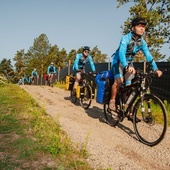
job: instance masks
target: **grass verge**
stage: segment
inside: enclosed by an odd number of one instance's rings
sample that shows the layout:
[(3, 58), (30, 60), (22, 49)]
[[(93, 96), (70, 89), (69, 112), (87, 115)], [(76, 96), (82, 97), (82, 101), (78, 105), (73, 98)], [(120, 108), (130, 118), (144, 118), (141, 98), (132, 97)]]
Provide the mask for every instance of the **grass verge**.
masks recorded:
[(85, 156), (79, 151), (74, 148), (73, 147), (71, 142), (64, 131), (60, 128), (59, 123), (48, 116), (42, 108), (22, 89), (16, 85), (5, 85), (0, 87), (0, 151), (0, 169), (3, 170), (10, 169), (8, 170), (17, 169), (45, 169), (68, 170), (90, 170), (92, 169), (86, 161)]

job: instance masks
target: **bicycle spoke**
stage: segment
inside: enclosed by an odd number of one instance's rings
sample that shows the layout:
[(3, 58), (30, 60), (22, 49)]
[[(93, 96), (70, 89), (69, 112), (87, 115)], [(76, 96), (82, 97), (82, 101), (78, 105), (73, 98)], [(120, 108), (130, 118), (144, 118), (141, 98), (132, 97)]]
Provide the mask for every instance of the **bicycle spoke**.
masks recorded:
[(115, 112), (113, 112), (109, 109), (108, 104), (104, 104), (104, 114), (107, 125), (108, 124), (111, 126), (115, 126), (119, 123), (118, 114)]
[(77, 100), (76, 93), (75, 91), (71, 90), (70, 93), (71, 102), (74, 103), (76, 103)]
[(92, 99), (92, 90), (91, 86), (86, 84), (84, 88), (84, 94), (81, 98), (80, 101), (81, 106), (85, 109), (88, 109), (90, 107)]
[[(165, 134), (167, 125), (166, 111), (164, 106), (160, 100), (160, 99), (157, 98), (151, 95), (149, 95), (144, 98), (143, 102), (138, 102), (138, 103), (136, 107), (136, 112), (134, 118), (134, 128), (139, 139), (141, 141), (146, 144), (150, 146), (153, 146), (159, 143), (163, 138)], [(136, 123), (135, 119), (139, 119), (141, 121), (137, 123)]]

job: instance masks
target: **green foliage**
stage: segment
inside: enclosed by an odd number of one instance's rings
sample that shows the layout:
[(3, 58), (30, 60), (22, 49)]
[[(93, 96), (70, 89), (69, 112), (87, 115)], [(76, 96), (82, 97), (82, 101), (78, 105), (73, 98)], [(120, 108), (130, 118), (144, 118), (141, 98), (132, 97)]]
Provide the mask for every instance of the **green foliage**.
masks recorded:
[(167, 60), (167, 62), (170, 62), (170, 56)]
[(99, 50), (97, 46), (95, 46), (90, 53), (93, 58), (94, 62), (97, 63), (101, 63), (106, 61), (107, 54), (106, 56), (106, 54), (102, 54), (100, 50)]
[(170, 42), (170, 13), (169, 15), (170, 9), (170, 0), (130, 0), (117, 0), (118, 4), (118, 8), (126, 3), (130, 2), (134, 2), (135, 5), (131, 7), (130, 8), (129, 12), (131, 17), (127, 19), (128, 20), (124, 22), (123, 33), (125, 33), (129, 32), (131, 20), (137, 16), (140, 16), (146, 19), (147, 23), (147, 28), (145, 36), (145, 38), (150, 48), (155, 59), (156, 60), (163, 60), (165, 56), (160, 53), (160, 50), (163, 45), (167, 43), (168, 45)]
[(67, 54), (65, 49), (64, 48), (60, 50), (62, 51), (59, 52), (59, 56), (56, 61), (56, 63), (58, 66), (59, 67), (62, 69), (63, 68), (67, 66), (65, 63), (67, 60)]
[(3, 74), (1, 75), (0, 76), (0, 86), (2, 86), (2, 85), (7, 83), (7, 79), (5, 78)]
[[(11, 64), (11, 60), (10, 59), (8, 60), (4, 58), (0, 63), (0, 75), (3, 75), (8, 81), (9, 82), (13, 82), (14, 76), (15, 76), (14, 72), (13, 67)], [(2, 78), (1, 79), (2, 81)]]
[(15, 77), (16, 81), (17, 81), (24, 76), (25, 71), (27, 71), (26, 66), (25, 54), (23, 49), (19, 51), (18, 50), (13, 59), (15, 62), (16, 60), (15, 65), (15, 71), (16, 79)]
[[(72, 170), (77, 169), (88, 170), (92, 169), (88, 164), (82, 154), (77, 150), (73, 148), (72, 144), (64, 131), (60, 127), (58, 120), (54, 121), (51, 117), (47, 115), (43, 109), (23, 90), (19, 86), (15, 85), (7, 85), (0, 88), (0, 125), (1, 145), (0, 150), (2, 157), (0, 157), (0, 169), (59, 169), (59, 167), (62, 169), (68, 169)], [(48, 160), (49, 165), (43, 160)]]
[[(72, 66), (77, 53), (81, 53), (82, 51), (82, 47), (77, 50), (73, 49), (67, 54), (66, 50), (64, 48), (60, 50), (57, 45), (51, 45), (46, 34), (42, 34), (37, 38), (35, 38), (33, 44), (26, 53), (23, 48), (22, 50), (17, 51), (13, 59), (15, 62), (14, 67), (15, 65), (15, 72), (12, 67), (10, 60), (3, 59), (1, 63), (0, 64), (0, 73), (4, 74), (4, 70), (7, 74), (5, 75), (12, 75), (12, 79), (7, 79), (10, 81), (8, 82), (18, 83), (19, 79), (23, 77), (29, 78), (34, 68), (36, 68), (40, 77), (43, 77), (44, 74), (47, 73), (47, 69), (51, 62), (55, 62), (54, 63), (57, 69), (58, 70), (68, 66), (69, 62)], [(101, 52), (96, 45), (91, 51), (91, 54), (93, 58), (95, 63), (105, 62), (106, 60), (107, 55), (101, 53)]]
[(36, 68), (39, 74), (39, 75), (43, 75), (43, 73), (45, 73), (47, 68), (46, 67), (46, 62), (50, 49), (51, 46), (49, 42), (48, 38), (45, 34), (41, 34), (38, 38), (34, 39), (34, 42), (32, 47), (30, 47), (26, 56), (27, 62), (28, 60), (27, 67), (27, 68), (32, 70), (28, 70), (31, 72), (34, 68)]
[(72, 49), (68, 55), (67, 58), (66, 63), (68, 63), (70, 59), (71, 62), (70, 63), (71, 66), (74, 62), (74, 60), (77, 53), (76, 50)]

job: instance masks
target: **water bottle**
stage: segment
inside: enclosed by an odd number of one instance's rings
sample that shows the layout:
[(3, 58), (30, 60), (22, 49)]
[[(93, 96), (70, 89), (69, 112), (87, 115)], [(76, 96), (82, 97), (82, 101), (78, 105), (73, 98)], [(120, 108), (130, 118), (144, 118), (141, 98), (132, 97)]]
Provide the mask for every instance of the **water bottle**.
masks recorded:
[(134, 90), (130, 95), (125, 104), (128, 106), (134, 97), (136, 93), (135, 92)]

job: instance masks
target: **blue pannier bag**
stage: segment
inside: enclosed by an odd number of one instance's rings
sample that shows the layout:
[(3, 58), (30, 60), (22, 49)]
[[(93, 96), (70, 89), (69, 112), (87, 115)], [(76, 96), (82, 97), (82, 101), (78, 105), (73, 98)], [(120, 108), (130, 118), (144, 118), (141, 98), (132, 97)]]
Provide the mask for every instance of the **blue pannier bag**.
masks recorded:
[(111, 93), (110, 95), (111, 87), (112, 83), (113, 85), (114, 78), (112, 73), (109, 69), (108, 71), (105, 71), (101, 72), (96, 76), (95, 81), (97, 87), (96, 102), (102, 104), (108, 104), (110, 99), (110, 97)]

